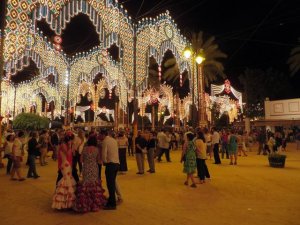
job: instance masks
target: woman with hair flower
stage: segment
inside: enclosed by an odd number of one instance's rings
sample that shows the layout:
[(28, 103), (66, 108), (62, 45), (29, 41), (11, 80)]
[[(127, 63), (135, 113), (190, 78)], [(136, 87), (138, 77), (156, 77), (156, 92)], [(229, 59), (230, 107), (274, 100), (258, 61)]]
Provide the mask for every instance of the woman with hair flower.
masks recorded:
[(194, 137), (194, 134), (192, 133), (187, 133), (187, 143), (184, 144), (183, 149), (182, 156), (182, 160), (180, 161), (184, 161), (184, 165), (183, 172), (187, 174), (187, 177), (185, 182), (184, 183), (185, 185), (189, 185), (189, 180), (193, 181), (191, 187), (195, 188), (197, 187), (194, 179), (193, 175), (196, 171), (197, 165), (196, 161), (196, 157), (197, 153), (196, 152), (197, 150), (195, 145), (193, 141)]
[(76, 183), (72, 175), (72, 148), (71, 143), (74, 138), (73, 132), (68, 132), (64, 135), (62, 131), (60, 134), (61, 142), (58, 152), (58, 176), (57, 180), (56, 189), (53, 198), (52, 208), (57, 209), (63, 209), (72, 208), (75, 201), (75, 193)]

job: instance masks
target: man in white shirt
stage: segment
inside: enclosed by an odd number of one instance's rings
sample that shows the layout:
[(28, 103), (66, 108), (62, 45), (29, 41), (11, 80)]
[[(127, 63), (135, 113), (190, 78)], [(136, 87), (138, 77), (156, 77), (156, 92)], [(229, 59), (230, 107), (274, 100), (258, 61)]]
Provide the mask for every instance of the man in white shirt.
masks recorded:
[(213, 164), (221, 164), (221, 161), (219, 155), (219, 147), (220, 137), (219, 133), (214, 129), (216, 128), (212, 128), (212, 144), (213, 148), (214, 156), (215, 163)]
[(165, 153), (166, 159), (169, 162), (171, 162), (170, 157), (170, 142), (171, 140), (169, 132), (166, 132), (165, 129), (162, 129), (162, 132), (157, 136), (160, 149), (160, 151), (158, 157), (158, 162), (161, 162), (161, 158), (164, 153)]
[(105, 137), (103, 141), (102, 148), (102, 157), (103, 163), (106, 167), (105, 171), (107, 187), (109, 194), (108, 202), (104, 208), (106, 210), (112, 210), (116, 209), (116, 195), (115, 197), (116, 189), (116, 178), (119, 166), (119, 160), (118, 145), (117, 140), (110, 136), (108, 136), (108, 131), (106, 130), (102, 133), (104, 133)]

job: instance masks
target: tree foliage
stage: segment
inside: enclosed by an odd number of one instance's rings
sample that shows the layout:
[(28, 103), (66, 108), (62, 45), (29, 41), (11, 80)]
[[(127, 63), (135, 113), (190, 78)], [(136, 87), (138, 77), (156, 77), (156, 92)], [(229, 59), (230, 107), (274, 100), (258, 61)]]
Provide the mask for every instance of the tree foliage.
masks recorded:
[(13, 121), (13, 125), (14, 129), (31, 130), (37, 130), (49, 128), (49, 122), (48, 118), (39, 116), (39, 115), (31, 113), (22, 113), (18, 115), (17, 115)]
[(206, 39), (205, 40), (204, 35), (202, 31), (198, 32), (193, 32), (190, 39), (192, 47), (194, 50), (198, 50), (203, 49), (204, 54), (205, 58), (205, 61), (203, 61), (203, 70), (205, 82), (206, 86), (209, 86), (209, 84), (214, 82), (215, 81), (220, 77), (224, 79), (226, 76), (224, 73), (224, 68), (223, 63), (218, 60), (221, 60), (227, 58), (227, 55), (220, 50), (218, 45), (215, 42), (215, 37), (211, 36)]
[[(290, 56), (287, 62), (289, 65), (290, 70), (291, 72), (291, 76), (293, 76), (298, 72), (300, 71), (300, 46), (296, 46), (298, 47), (293, 48), (290, 53)], [(300, 43), (300, 39), (299, 37), (299, 41)]]
[(284, 74), (272, 68), (266, 70), (256, 69), (251, 69), (247, 68), (239, 77), (240, 83), (244, 86), (243, 99), (246, 104), (244, 108), (244, 113), (247, 117), (251, 118), (260, 117), (264, 116), (264, 102), (267, 97), (272, 100), (283, 99), (290, 95), (288, 94), (292, 88), (287, 76)]
[(165, 61), (164, 66), (166, 69), (161, 77), (165, 80), (169, 82), (175, 83), (179, 78), (180, 73), (178, 64), (177, 63), (175, 57), (173, 57), (171, 58), (166, 60), (166, 63)]
[(148, 79), (149, 85), (150, 87), (155, 89), (158, 90), (160, 89), (160, 82), (158, 76), (158, 65), (155, 59), (153, 58), (155, 57), (150, 57), (149, 62), (149, 74)]
[[(220, 77), (222, 78), (226, 78), (226, 75), (224, 73), (224, 68), (223, 64), (219, 60), (225, 59), (228, 56), (220, 50), (218, 45), (215, 42), (215, 37), (212, 36), (206, 39), (204, 39), (203, 31), (196, 33), (194, 32), (190, 34), (190, 39), (193, 50), (198, 50), (203, 49), (205, 56), (205, 60), (203, 63), (203, 70), (205, 81), (206, 86), (215, 81)], [(163, 65), (165, 69), (164, 73), (162, 74), (162, 78), (167, 81), (174, 83), (179, 80), (180, 74), (179, 66), (174, 56), (171, 58), (167, 59)], [(183, 77), (183, 84), (187, 79), (187, 77)]]

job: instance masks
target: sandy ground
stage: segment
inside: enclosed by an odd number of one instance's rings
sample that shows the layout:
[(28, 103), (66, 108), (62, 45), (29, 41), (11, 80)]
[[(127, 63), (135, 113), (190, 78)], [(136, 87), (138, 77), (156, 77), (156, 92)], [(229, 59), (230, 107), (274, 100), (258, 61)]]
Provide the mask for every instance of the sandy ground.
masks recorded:
[[(38, 180), (28, 179), (24, 182), (10, 181), (4, 169), (0, 169), (0, 193), (1, 199), (0, 224), (11, 225), (51, 225), (78, 224), (91, 225), (101, 224), (120, 225), (124, 224), (139, 225), (181, 224), (230, 225), (238, 224), (245, 225), (250, 224), (263, 225), (274, 224), (283, 225), (287, 224), (292, 225), (300, 225), (300, 151), (295, 151), (295, 144), (288, 144), (286, 168), (282, 169), (268, 167), (267, 156), (258, 155), (254, 152), (249, 152), (249, 157), (239, 157), (238, 166), (229, 166), (229, 160), (224, 159), (221, 165), (214, 165), (212, 160), (207, 160), (207, 164), (211, 174), (212, 179), (194, 189), (183, 185), (186, 176), (182, 173), (182, 164), (179, 163), (180, 151), (172, 151), (172, 163), (161, 162), (156, 164), (156, 174), (136, 175), (136, 165), (133, 156), (128, 158), (129, 172), (125, 175), (118, 175), (118, 180), (123, 194), (124, 202), (114, 211), (106, 211), (102, 210), (96, 213), (76, 214), (70, 211), (59, 212), (51, 209), (51, 203), (56, 177), (56, 163), (49, 158), (49, 165), (44, 167), (37, 166), (38, 172), (41, 176)], [(27, 174), (27, 168), (23, 166), (23, 174)]]

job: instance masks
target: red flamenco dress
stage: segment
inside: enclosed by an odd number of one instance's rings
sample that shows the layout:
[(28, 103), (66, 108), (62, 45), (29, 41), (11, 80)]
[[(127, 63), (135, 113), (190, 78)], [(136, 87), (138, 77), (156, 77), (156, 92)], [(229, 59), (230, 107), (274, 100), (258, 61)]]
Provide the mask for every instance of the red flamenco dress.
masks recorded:
[(61, 171), (63, 176), (61, 180), (57, 183), (57, 185), (53, 198), (52, 208), (57, 209), (65, 209), (72, 208), (75, 201), (75, 195), (76, 183), (72, 175), (72, 169), (69, 162), (67, 161), (65, 157), (62, 157)]
[(104, 189), (102, 188), (101, 181), (98, 177), (98, 167), (97, 163), (98, 155), (98, 148), (91, 146), (89, 146), (84, 149), (82, 153), (83, 165), (83, 169), (82, 173), (83, 177), (83, 181), (78, 184), (76, 192), (76, 200), (73, 208), (75, 211), (83, 213), (88, 212), (93, 212), (97, 211), (103, 207), (106, 203), (106, 198), (103, 193), (104, 193)]

